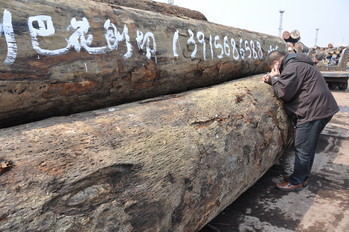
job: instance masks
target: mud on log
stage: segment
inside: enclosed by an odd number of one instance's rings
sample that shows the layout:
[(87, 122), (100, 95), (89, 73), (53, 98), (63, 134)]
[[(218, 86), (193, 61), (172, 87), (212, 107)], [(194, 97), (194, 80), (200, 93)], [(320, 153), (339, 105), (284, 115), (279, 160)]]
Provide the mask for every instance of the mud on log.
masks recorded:
[(3, 35), (0, 39), (0, 128), (20, 123), (57, 115), (64, 115), (166, 94), (179, 92), (194, 88), (207, 86), (242, 77), (267, 71), (264, 59), (267, 52), (278, 47), (284, 49), (286, 45), (281, 38), (215, 24), (201, 20), (185, 19), (173, 16), (101, 2), (82, 0), (74, 1), (52, 0), (10, 1), (0, 0), (0, 19)]
[(257, 181), (271, 166), (292, 140), (292, 129), (280, 103), (273, 95), (268, 85), (259, 82), (260, 76), (257, 80), (234, 81), (208, 88), (181, 93), (59, 118), (52, 118), (29, 124), (3, 129), (0, 135), (0, 159), (13, 164), (13, 168), (0, 175), (0, 231), (7, 231), (191, 231), (197, 231)]

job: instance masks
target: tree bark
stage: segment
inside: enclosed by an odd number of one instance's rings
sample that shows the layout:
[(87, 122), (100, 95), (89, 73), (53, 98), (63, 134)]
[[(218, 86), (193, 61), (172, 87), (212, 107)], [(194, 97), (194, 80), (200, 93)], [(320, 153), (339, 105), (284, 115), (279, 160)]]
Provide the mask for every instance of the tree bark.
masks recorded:
[(187, 19), (110, 4), (84, 0), (75, 1), (52, 0), (10, 1), (0, 0), (3, 34), (0, 46), (0, 98), (0, 128), (57, 115), (64, 115), (157, 96), (211, 85), (238, 78), (268, 71), (264, 60), (266, 53), (272, 49), (286, 49), (283, 39), (272, 36), (215, 24), (201, 20)]
[(260, 75), (257, 79), (234, 81), (208, 88), (166, 96), (64, 117), (54, 118), (2, 130), (0, 134), (0, 160), (14, 165), (0, 176), (0, 231), (7, 231), (152, 231), (197, 231), (257, 181), (274, 163), (292, 141), (292, 128), (279, 101), (273, 96), (270, 86), (260, 82)]
[(144, 10), (156, 12), (163, 14), (167, 14), (182, 18), (184, 18), (188, 19), (188, 18), (207, 21), (207, 18), (200, 12), (181, 7), (174, 5), (170, 5), (165, 3), (157, 2), (150, 0), (94, 0), (92, 1), (100, 2), (117, 5), (124, 6), (132, 8)]

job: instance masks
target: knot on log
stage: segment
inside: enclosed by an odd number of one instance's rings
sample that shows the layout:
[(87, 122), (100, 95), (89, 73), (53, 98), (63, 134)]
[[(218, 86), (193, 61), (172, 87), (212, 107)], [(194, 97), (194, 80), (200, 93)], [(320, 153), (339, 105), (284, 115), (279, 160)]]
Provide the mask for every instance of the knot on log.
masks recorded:
[(5, 172), (10, 170), (13, 166), (13, 162), (11, 161), (1, 160), (0, 158), (0, 175), (1, 175)]
[(86, 214), (98, 206), (105, 203), (113, 201), (117, 198), (120, 200), (120, 193), (125, 192), (125, 190), (135, 185), (137, 178), (137, 172), (142, 169), (142, 165), (133, 164), (129, 164), (115, 164), (98, 170), (85, 177), (66, 186), (60, 181), (54, 180), (47, 189), (48, 192), (53, 192), (58, 193), (58, 195), (43, 205), (42, 208), (41, 213), (52, 211), (57, 214), (71, 216), (85, 212)]

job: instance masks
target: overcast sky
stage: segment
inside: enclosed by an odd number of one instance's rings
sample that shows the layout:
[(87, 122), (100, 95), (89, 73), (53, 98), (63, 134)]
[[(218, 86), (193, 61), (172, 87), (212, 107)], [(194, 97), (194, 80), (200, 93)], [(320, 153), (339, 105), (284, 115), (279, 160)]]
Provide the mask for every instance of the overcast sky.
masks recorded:
[[(319, 27), (317, 45), (325, 47), (330, 43), (337, 45), (349, 45), (349, 0), (292, 0), (288, 1), (282, 0), (174, 0), (175, 5), (199, 11), (203, 13), (209, 21), (225, 25), (278, 36), (279, 32), (280, 15), (279, 10), (284, 10), (282, 29), (290, 31), (296, 29), (300, 31), (301, 36), (301, 40), (306, 46), (311, 47), (315, 45), (316, 29)], [(168, 3), (168, 0), (157, 0), (155, 1)]]

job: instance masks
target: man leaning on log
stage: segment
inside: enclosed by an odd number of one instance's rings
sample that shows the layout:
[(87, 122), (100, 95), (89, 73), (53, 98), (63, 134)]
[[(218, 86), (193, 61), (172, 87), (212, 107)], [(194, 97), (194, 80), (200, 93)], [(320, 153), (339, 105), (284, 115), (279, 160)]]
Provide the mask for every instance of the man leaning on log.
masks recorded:
[(289, 54), (279, 51), (272, 51), (266, 58), (267, 64), (272, 71), (268, 74), (263, 76), (263, 81), (271, 85), (277, 97), (284, 101), (286, 110), (294, 115), (296, 132), (295, 135), (295, 160), (293, 172), (290, 176), (284, 176), (284, 182), (276, 184), (276, 188), (282, 191), (299, 191), (308, 185), (308, 181), (313, 163), (315, 154), (315, 150), (319, 139), (320, 133), (331, 119), (333, 115), (340, 110), (322, 75), (317, 69), (310, 57), (304, 54)]

